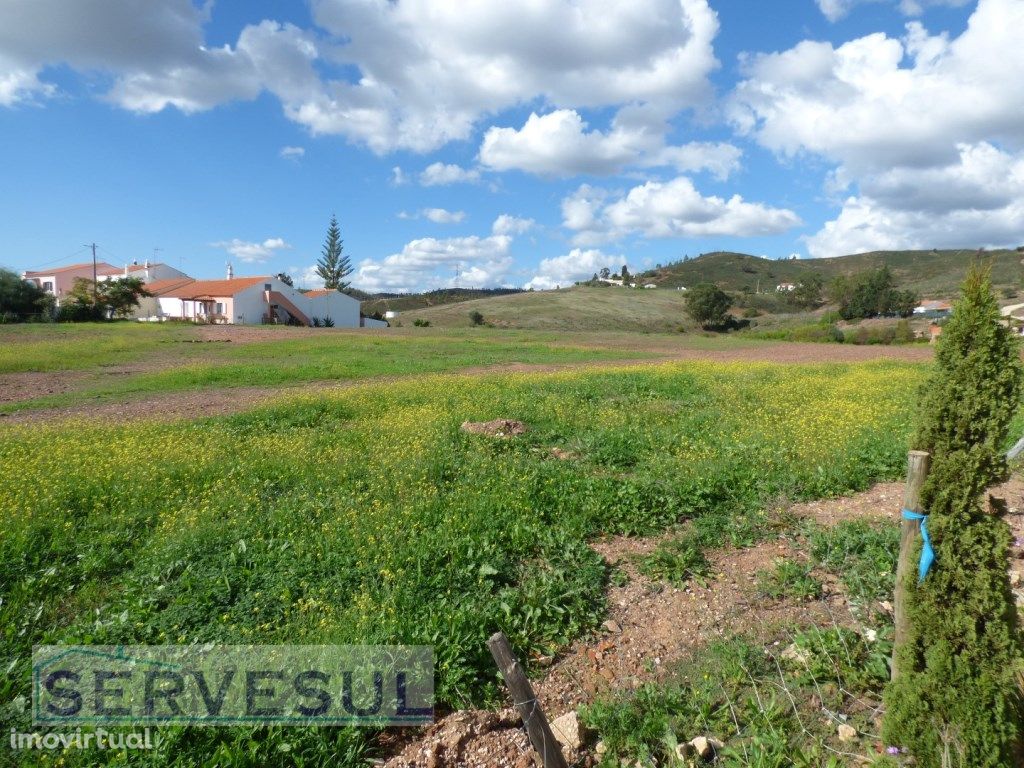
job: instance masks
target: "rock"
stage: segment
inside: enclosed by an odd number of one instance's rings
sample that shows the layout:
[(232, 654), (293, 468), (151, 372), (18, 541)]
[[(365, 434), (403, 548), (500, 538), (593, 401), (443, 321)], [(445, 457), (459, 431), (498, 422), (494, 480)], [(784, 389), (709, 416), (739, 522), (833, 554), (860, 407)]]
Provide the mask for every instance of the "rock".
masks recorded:
[(555, 719), (550, 725), (553, 734), (563, 748), (575, 752), (583, 746), (585, 739), (585, 732), (576, 711), (571, 711)]
[(701, 759), (709, 759), (715, 757), (719, 750), (725, 747), (723, 743), (713, 738), (702, 736), (698, 736), (691, 740), (689, 744)]
[(1021, 572), (1012, 569), (1009, 573), (1009, 579), (1011, 586), (1015, 587), (1020, 585), (1022, 580), (1022, 576)]
[(794, 643), (785, 648), (780, 655), (784, 660), (796, 662), (796, 663), (806, 665), (808, 661), (808, 657), (806, 651), (802, 650)]
[(460, 427), (462, 431), (473, 434), (481, 434), (501, 438), (524, 434), (527, 430), (526, 425), (520, 421), (505, 419), (497, 419), (487, 422), (464, 422)]
[(841, 742), (850, 742), (856, 740), (858, 733), (853, 727), (847, 724), (842, 724), (838, 726), (837, 731), (838, 737)]
[(604, 741), (598, 741), (595, 747), (595, 754), (599, 755), (603, 755), (607, 751), (607, 747)]
[(681, 743), (676, 746), (675, 751), (677, 759), (682, 762), (685, 763), (690, 756), (695, 751), (693, 746), (688, 743)]
[(884, 610), (892, 614), (894, 611), (893, 605), (888, 601), (883, 601), (879, 604)]
[(621, 625), (614, 620), (610, 619), (604, 622), (603, 626), (608, 632), (615, 633), (621, 633), (622, 629)]

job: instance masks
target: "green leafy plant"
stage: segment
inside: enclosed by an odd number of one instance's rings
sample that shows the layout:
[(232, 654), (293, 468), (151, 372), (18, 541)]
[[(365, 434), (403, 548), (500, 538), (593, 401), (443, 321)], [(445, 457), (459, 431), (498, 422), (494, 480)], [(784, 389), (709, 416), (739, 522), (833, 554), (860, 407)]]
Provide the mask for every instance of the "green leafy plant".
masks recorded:
[(663, 580), (678, 586), (684, 585), (691, 579), (706, 585), (706, 578), (710, 572), (710, 565), (704, 553), (702, 545), (696, 537), (691, 535), (685, 535), (662, 542), (651, 552), (638, 558), (640, 572), (655, 580)]
[(895, 571), (899, 545), (899, 529), (894, 526), (873, 526), (864, 521), (843, 521), (834, 527), (813, 526), (808, 531), (807, 536), (813, 558), (824, 567), (840, 578), (852, 599), (862, 603), (890, 599), (895, 585)]
[(820, 597), (822, 593), (822, 584), (813, 575), (811, 566), (787, 559), (780, 559), (775, 562), (774, 569), (767, 571), (760, 571), (758, 575), (758, 587), (760, 592), (766, 596), (775, 599), (785, 598), (806, 599), (812, 599)]

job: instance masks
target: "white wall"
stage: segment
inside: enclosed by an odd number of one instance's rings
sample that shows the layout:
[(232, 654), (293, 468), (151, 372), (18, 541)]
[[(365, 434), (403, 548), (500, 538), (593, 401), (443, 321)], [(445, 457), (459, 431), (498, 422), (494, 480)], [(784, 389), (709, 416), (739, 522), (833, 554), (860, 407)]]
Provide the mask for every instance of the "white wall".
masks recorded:
[(329, 317), (334, 321), (336, 327), (360, 327), (360, 302), (352, 297), (337, 291), (314, 297), (303, 296), (305, 306), (297, 301), (296, 305), (302, 308), (308, 307), (307, 316), (320, 318)]

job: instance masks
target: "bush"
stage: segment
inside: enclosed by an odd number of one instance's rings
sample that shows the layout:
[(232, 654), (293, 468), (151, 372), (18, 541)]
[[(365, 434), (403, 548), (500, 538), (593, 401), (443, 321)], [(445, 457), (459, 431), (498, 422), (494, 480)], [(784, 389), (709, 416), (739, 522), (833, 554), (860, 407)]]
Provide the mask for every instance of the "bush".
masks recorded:
[(726, 321), (726, 314), (731, 304), (729, 296), (715, 285), (710, 283), (701, 283), (691, 288), (686, 294), (686, 310), (692, 319), (704, 328), (710, 328), (723, 325)]
[(470, 322), (474, 326), (480, 326), (484, 324), (484, 317), (480, 311), (474, 310), (469, 313)]
[(430, 327), (430, 321), (417, 318), (413, 322), (414, 327)]
[(0, 323), (10, 323), (24, 321), (39, 315), (47, 313), (52, 307), (52, 298), (34, 283), (22, 280), (20, 276), (15, 273), (5, 269), (0, 269)]
[(929, 529), (937, 560), (921, 585), (907, 585), (907, 636), (895, 653), (900, 674), (885, 690), (886, 714), (883, 735), (887, 743), (907, 747), (920, 765), (977, 768), (1019, 765), (1024, 718), (1018, 677), (1022, 671), (1022, 647), (1017, 614), (1008, 579), (1007, 564), (1011, 534), (997, 504), (988, 511), (982, 503), (982, 492), (1008, 475), (1002, 448), (1021, 396), (1024, 377), (1015, 336), (1003, 326), (987, 269), (975, 265), (965, 280), (962, 295), (938, 342), (935, 371), (925, 385), (915, 446), (932, 454), (931, 470), (922, 490), (922, 506), (929, 516)]

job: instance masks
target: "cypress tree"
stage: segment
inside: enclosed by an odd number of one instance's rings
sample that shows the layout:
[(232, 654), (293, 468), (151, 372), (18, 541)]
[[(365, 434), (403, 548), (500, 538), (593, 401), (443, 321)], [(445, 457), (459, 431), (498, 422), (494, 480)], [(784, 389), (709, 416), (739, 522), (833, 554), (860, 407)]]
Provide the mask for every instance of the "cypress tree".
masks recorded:
[(983, 501), (984, 490), (1008, 477), (1008, 467), (1003, 452), (1010, 423), (1022, 395), (1022, 367), (1016, 338), (1002, 323), (987, 268), (975, 264), (966, 276), (962, 297), (940, 336), (934, 370), (923, 390), (915, 447), (932, 454), (931, 470), (921, 491), (936, 559), (924, 582), (907, 586), (908, 636), (896, 651), (900, 674), (886, 689), (883, 736), (888, 744), (906, 748), (921, 768), (1002, 768), (1021, 764), (1022, 710), (1022, 644), (1007, 569), (1011, 535), (1000, 503)]
[(318, 260), (316, 272), (319, 277), (324, 280), (325, 288), (345, 291), (351, 284), (343, 279), (353, 271), (349, 256), (343, 254), (343, 242), (336, 217), (332, 214), (326, 239), (322, 251), (322, 257)]

